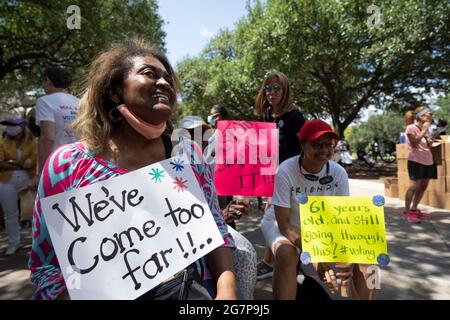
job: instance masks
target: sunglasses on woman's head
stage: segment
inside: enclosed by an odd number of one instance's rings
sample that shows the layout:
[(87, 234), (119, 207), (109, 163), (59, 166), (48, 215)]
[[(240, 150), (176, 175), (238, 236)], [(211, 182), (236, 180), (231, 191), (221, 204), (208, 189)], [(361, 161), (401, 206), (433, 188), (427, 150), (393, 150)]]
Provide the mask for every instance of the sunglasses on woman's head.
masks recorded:
[(265, 85), (264, 88), (265, 92), (268, 93), (272, 92), (277, 93), (281, 90), (281, 86), (277, 84), (276, 84), (272, 86), (270, 85)]

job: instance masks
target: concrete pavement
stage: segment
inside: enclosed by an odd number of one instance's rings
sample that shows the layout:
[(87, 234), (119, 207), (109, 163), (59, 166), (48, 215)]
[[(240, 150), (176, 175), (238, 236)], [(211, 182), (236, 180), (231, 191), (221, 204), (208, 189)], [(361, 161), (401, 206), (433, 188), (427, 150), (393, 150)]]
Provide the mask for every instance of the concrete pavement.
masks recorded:
[(30, 281), (30, 274), (27, 267), (28, 253), (31, 248), (31, 228), (28, 228), (21, 231), (22, 239), (25, 246), (19, 250), (17, 252), (14, 256), (6, 257), (2, 255), (7, 246), (7, 236), (4, 230), (0, 232), (0, 300), (17, 300), (30, 299), (32, 292), (32, 287)]
[[(424, 206), (418, 207), (423, 211), (433, 214), (431, 220), (423, 220), (420, 224), (414, 225), (403, 219), (402, 214), (404, 202), (394, 198), (386, 198), (385, 213), (388, 247), (391, 262), (388, 267), (382, 269), (381, 278), (381, 289), (377, 299), (450, 299), (450, 211)], [(29, 299), (32, 291), (29, 279), (29, 272), (26, 265), (27, 257), (31, 241), (31, 228), (21, 231), (27, 245), (12, 257), (5, 257), (0, 255), (0, 300), (9, 299)], [(238, 222), (238, 229), (254, 244), (260, 260), (264, 251), (264, 241), (259, 227), (262, 214), (255, 212), (251, 217), (245, 218)], [(384, 194), (384, 186), (380, 181), (350, 180), (351, 194), (357, 196), (370, 196), (378, 194)], [(255, 294), (255, 299), (272, 299), (271, 278), (258, 282)], [(0, 234), (0, 252), (4, 251), (7, 245), (6, 236), (3, 230)]]

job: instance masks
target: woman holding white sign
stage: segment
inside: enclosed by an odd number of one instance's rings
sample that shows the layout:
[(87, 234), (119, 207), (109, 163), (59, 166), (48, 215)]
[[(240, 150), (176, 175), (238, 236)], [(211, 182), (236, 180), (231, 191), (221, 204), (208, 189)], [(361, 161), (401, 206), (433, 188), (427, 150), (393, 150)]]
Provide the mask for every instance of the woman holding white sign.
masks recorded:
[[(330, 160), (333, 154), (334, 146), (338, 136), (327, 123), (319, 119), (307, 121), (299, 133), (299, 139), (303, 150), (301, 154), (287, 160), (280, 165), (277, 172), (274, 193), (270, 207), (265, 213), (261, 226), (264, 237), (275, 256), (275, 261), (273, 281), (273, 291), (274, 299), (295, 299), (297, 292), (297, 267), (301, 248), (300, 225), (298, 198), (302, 193), (308, 196), (349, 196), (348, 176), (344, 169), (336, 163)], [(320, 263), (308, 274), (326, 283), (331, 293), (336, 293), (338, 288), (337, 279), (341, 279), (344, 287), (349, 281), (351, 285), (352, 298), (370, 299), (374, 293), (366, 288), (364, 266), (339, 263), (334, 266), (339, 270), (336, 274), (331, 264)]]
[[(232, 236), (235, 242), (236, 248), (233, 253), (233, 262), (236, 279), (236, 283), (239, 293), (240, 299), (247, 300), (253, 300), (253, 296), (256, 283), (256, 259), (257, 255), (252, 243), (236, 230), (235, 221), (240, 219), (241, 217), (250, 215), (250, 205), (247, 197), (236, 197), (233, 201), (233, 197), (222, 196), (218, 196), (218, 201), (220, 206), (223, 211), (224, 219), (228, 226), (228, 230)], [(197, 152), (193, 150), (202, 161), (208, 164), (211, 168), (211, 172), (214, 172), (214, 163), (215, 157), (211, 156), (208, 161), (207, 156), (202, 156), (205, 152), (206, 146), (205, 141), (195, 141), (196, 130), (202, 131), (200, 136), (204, 138), (208, 136), (208, 131), (211, 127), (204, 122), (201, 117), (189, 116), (181, 120), (178, 129), (175, 129), (174, 134), (178, 130), (186, 130), (186, 132), (179, 134), (186, 137), (180, 140), (185, 142), (189, 141), (191, 145), (193, 140), (198, 145), (202, 144), (202, 148), (198, 147)]]
[[(69, 298), (66, 284), (62, 275), (65, 270), (61, 270), (43, 216), (40, 199), (56, 194), (85, 186), (124, 174), (170, 158), (172, 146), (169, 136), (165, 133), (171, 125), (170, 121), (176, 106), (176, 93), (179, 88), (179, 83), (172, 67), (164, 54), (157, 48), (140, 40), (132, 39), (112, 46), (109, 50), (102, 53), (93, 61), (87, 74), (85, 90), (81, 100), (79, 114), (75, 124), (80, 142), (58, 148), (48, 159), (41, 176), (34, 213), (33, 226), (33, 244), (29, 264), (31, 279), (35, 287), (34, 299), (50, 299)], [(215, 299), (236, 299), (236, 289), (232, 258), (233, 240), (228, 232), (217, 202), (210, 171), (206, 165), (190, 163), (202, 190), (224, 241), (222, 246), (212, 251), (196, 263), (203, 271), (203, 280), (214, 285), (216, 292)]]

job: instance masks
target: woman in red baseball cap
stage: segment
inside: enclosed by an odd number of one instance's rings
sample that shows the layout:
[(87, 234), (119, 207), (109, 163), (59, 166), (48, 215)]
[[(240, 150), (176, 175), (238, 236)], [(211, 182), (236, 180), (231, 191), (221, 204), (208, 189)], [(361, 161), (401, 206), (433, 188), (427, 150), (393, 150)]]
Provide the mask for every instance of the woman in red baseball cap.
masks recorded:
[[(302, 153), (287, 160), (279, 166), (276, 177), (274, 192), (270, 207), (265, 213), (261, 226), (265, 239), (275, 256), (275, 265), (273, 279), (273, 291), (274, 299), (295, 299), (297, 291), (297, 266), (301, 249), (300, 224), (298, 198), (303, 194), (310, 196), (349, 196), (348, 174), (339, 164), (330, 160), (333, 155), (336, 141), (339, 137), (327, 123), (319, 119), (315, 119), (305, 123), (298, 135), (302, 149)], [(374, 293), (365, 286), (364, 275), (360, 269), (350, 264), (329, 264), (321, 263), (313, 266), (312, 265), (302, 266), (302, 271), (308, 276), (314, 278), (332, 293), (336, 293), (338, 288), (337, 279), (341, 279), (344, 285), (351, 283), (352, 298), (371, 299)], [(357, 277), (356, 282), (349, 279)]]

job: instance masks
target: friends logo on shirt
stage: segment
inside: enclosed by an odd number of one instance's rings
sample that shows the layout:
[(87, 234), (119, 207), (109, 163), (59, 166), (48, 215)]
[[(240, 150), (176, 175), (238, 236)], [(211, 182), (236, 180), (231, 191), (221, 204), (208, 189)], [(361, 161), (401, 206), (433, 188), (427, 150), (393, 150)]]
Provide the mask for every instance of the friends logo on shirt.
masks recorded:
[(295, 190), (296, 197), (302, 193), (305, 193), (309, 195), (322, 194), (331, 190), (336, 189), (340, 186), (339, 185), (337, 181), (333, 181), (333, 182), (328, 184), (322, 185), (318, 182), (314, 185), (313, 186), (309, 185), (310, 186), (296, 187), (297, 188), (291, 187), (291, 190), (292, 194)]

